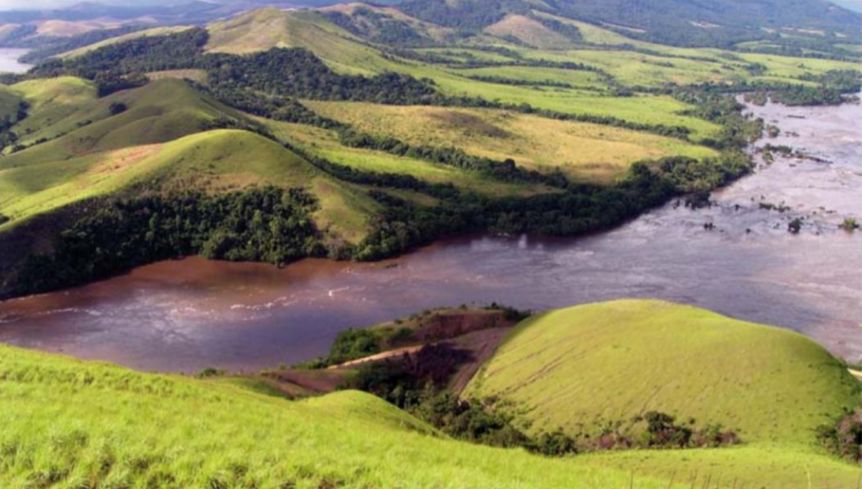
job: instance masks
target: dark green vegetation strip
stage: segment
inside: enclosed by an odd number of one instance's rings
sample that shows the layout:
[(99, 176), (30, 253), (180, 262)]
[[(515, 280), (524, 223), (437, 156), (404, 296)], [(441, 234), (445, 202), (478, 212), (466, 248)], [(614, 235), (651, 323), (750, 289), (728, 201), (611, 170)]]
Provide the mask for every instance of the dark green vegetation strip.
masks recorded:
[(315, 199), (303, 191), (265, 188), (214, 196), (192, 193), (170, 197), (155, 196), (134, 198), (105, 205), (61, 233), (50, 255), (31, 255), (24, 264), (13, 290), (18, 294), (28, 294), (70, 286), (106, 277), (132, 267), (160, 260), (195, 254), (210, 258), (239, 261), (257, 261), (281, 264), (305, 257), (323, 255), (324, 251), (309, 215), (315, 208)]

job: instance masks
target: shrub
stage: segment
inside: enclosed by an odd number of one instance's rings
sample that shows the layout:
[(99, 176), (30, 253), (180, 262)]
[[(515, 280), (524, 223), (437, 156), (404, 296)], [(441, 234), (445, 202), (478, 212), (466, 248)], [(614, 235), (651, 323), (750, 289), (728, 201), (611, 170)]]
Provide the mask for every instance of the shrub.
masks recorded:
[(798, 234), (801, 230), (803, 222), (802, 218), (797, 217), (788, 223), (788, 232), (794, 234)]
[(329, 364), (337, 364), (375, 354), (381, 351), (381, 346), (379, 337), (373, 331), (366, 329), (350, 329), (339, 332), (331, 348), (328, 360)]
[(840, 228), (848, 232), (852, 232), (861, 227), (858, 222), (855, 218), (849, 217), (843, 220), (842, 224), (839, 225)]
[(827, 449), (845, 459), (852, 462), (862, 462), (862, 409), (861, 409), (847, 415), (833, 425), (827, 425), (823, 426), (818, 429), (818, 437)]
[(118, 102), (112, 102), (109, 108), (109, 111), (112, 116), (125, 112), (128, 108), (124, 103)]

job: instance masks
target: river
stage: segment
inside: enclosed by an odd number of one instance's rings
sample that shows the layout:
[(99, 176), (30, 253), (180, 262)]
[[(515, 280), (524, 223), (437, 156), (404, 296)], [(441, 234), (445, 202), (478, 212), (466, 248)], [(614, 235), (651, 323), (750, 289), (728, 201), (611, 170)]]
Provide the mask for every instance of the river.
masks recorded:
[[(815, 158), (777, 158), (773, 164), (762, 162), (755, 173), (714, 194), (715, 206), (694, 211), (674, 201), (610, 232), (577, 239), (557, 240), (479, 236), (441, 242), (395, 260), (372, 264), (339, 263), (308, 259), (281, 270), (267, 265), (219, 263), (195, 258), (154, 264), (110, 280), (62, 292), (0, 303), (0, 341), (74, 356), (108, 360), (142, 369), (192, 371), (207, 367), (247, 370), (304, 360), (325, 352), (335, 334), (342, 329), (367, 325), (437, 306), (496, 301), (535, 310), (624, 297), (654, 297), (705, 307), (738, 318), (793, 328), (819, 341), (835, 353), (854, 361), (862, 358), (862, 232), (848, 233), (837, 228), (845, 216), (862, 217), (862, 108), (849, 104), (838, 107), (791, 108), (775, 105), (750, 108), (756, 114), (781, 127), (782, 135), (757, 143), (787, 144)], [(788, 221), (804, 216), (804, 225), (797, 236), (787, 232)], [(767, 203), (790, 208), (782, 212), (764, 208)]]
[(0, 48), (0, 73), (23, 73), (30, 69), (31, 65), (21, 63), (17, 60), (24, 55), (30, 50), (25, 49), (7, 48)]

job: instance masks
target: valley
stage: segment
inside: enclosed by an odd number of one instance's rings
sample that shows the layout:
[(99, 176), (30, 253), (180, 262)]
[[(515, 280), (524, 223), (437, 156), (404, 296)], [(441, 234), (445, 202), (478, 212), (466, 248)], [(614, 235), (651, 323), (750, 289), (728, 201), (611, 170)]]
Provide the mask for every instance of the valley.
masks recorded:
[[(396, 259), (366, 264), (306, 260), (279, 269), (268, 265), (206, 262), (196, 259), (164, 262), (134, 270), (130, 274), (69, 291), (4, 302), (0, 310), (0, 341), (116, 362), (139, 368), (193, 372), (208, 367), (249, 370), (304, 361), (323, 352), (339, 330), (382, 321), (432, 307), (495, 301), (537, 311), (573, 304), (625, 297), (650, 297), (696, 304), (737, 318), (780, 325), (806, 333), (851, 362), (862, 357), (862, 346), (853, 312), (860, 308), (862, 257), (858, 236), (837, 229), (844, 217), (862, 214), (856, 194), (862, 134), (849, 128), (860, 115), (860, 105), (821, 108), (749, 107), (783, 129), (784, 135), (757, 144), (787, 144), (807, 154), (831, 159), (829, 163), (778, 157), (772, 165), (761, 162), (756, 172), (715, 193), (712, 206), (692, 210), (676, 200), (612, 231), (573, 240), (491, 235), (449, 239)], [(808, 217), (800, 235), (787, 233), (787, 223), (797, 216)], [(762, 208), (761, 203), (781, 204), (791, 209), (784, 212)], [(704, 223), (714, 223), (714, 230), (704, 229)]]
[(149, 1), (134, 5), (56, 2), (48, 9), (9, 0), (0, 13), (0, 486), (12, 489), (347, 489), (351, 488), (852, 489), (862, 482), (862, 245), (862, 127), (862, 14), (829, 1), (559, 0), (395, 0), (371, 4), (323, 0)]

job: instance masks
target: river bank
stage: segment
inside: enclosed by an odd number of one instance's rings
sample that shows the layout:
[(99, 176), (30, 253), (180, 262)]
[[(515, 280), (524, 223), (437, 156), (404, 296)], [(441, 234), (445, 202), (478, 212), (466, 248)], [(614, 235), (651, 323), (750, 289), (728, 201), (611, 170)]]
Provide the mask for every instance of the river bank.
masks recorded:
[[(853, 362), (862, 358), (862, 325), (857, 321), (862, 299), (862, 233), (848, 234), (836, 226), (846, 216), (862, 217), (858, 188), (862, 188), (862, 131), (855, 122), (862, 118), (859, 105), (807, 108), (770, 105), (748, 109), (781, 129), (781, 134), (756, 144), (788, 145), (813, 158), (775, 156), (771, 165), (760, 157), (757, 172), (713, 194), (711, 206), (694, 210), (674, 201), (612, 231), (583, 238), (559, 240), (478, 236), (440, 242), (398, 259), (368, 265), (308, 259), (280, 270), (267, 265), (208, 262), (197, 258), (159, 263), (140, 268), (124, 276), (62, 292), (0, 303), (0, 342), (106, 360), (148, 370), (197, 370), (207, 367), (247, 370), (307, 360), (326, 351), (338, 330), (373, 324), (424, 309), (449, 305), (498, 302), (535, 310), (624, 297), (650, 297), (697, 305), (734, 317), (791, 328), (807, 334)], [(787, 225), (796, 218), (804, 219), (799, 234), (788, 233)]]

